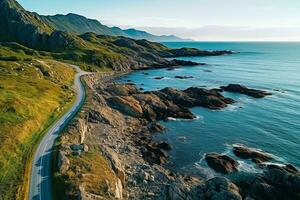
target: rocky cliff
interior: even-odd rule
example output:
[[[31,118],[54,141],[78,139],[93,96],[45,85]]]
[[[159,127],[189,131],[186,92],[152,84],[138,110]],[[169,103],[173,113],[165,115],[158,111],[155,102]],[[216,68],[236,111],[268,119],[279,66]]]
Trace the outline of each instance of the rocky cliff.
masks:
[[[1,29],[0,34],[0,41],[11,42],[17,42],[25,45],[31,48],[36,48],[44,50],[57,50],[62,48],[71,42],[67,40],[67,36],[61,32],[55,32],[53,28],[48,25],[48,24],[43,22],[37,14],[28,12],[22,8],[18,2],[11,0],[0,0],[0,25]]]

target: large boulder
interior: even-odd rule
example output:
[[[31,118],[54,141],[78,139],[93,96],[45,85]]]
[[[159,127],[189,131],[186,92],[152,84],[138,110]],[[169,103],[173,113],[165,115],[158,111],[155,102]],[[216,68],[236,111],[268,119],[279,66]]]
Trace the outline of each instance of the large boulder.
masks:
[[[242,85],[236,84],[230,84],[227,86],[222,86],[221,89],[224,89],[222,90],[235,93],[239,93],[243,94],[256,98],[260,98],[264,97],[268,95],[271,95],[271,93],[265,91],[253,89],[250,89]]]
[[[143,116],[143,110],[140,104],[137,100],[130,96],[114,96],[108,99],[108,103],[114,108],[127,115],[134,117],[138,117],[138,118]]]
[[[191,112],[190,110],[186,108],[181,105],[176,104],[172,101],[169,99],[164,98],[160,96],[155,92],[144,92],[146,93],[137,94],[133,96],[136,100],[140,102],[140,103],[144,109],[144,114],[145,118],[151,121],[165,120],[170,117],[176,118],[189,119],[194,119],[195,117]]]
[[[300,199],[300,172],[294,167],[289,166],[291,165],[284,166],[272,165],[268,165],[266,170],[265,173],[265,177],[268,182],[273,185],[279,190],[280,190],[282,195],[284,195],[284,197],[290,197],[290,199]]]
[[[157,122],[152,123],[149,127],[148,127],[150,132],[153,133],[160,133],[166,130],[166,128],[164,126]]]
[[[217,172],[225,174],[233,172],[238,170],[237,168],[239,164],[238,163],[237,161],[236,161],[232,158],[226,155],[223,155],[215,153],[209,153],[205,155],[205,159],[208,165]]]
[[[191,199],[196,200],[196,199],[217,200],[242,200],[242,196],[240,194],[239,188],[233,183],[228,180],[227,178],[223,177],[216,177],[214,178],[209,180],[204,183],[206,184],[200,185],[192,189],[191,194],[192,195]]]
[[[109,86],[105,88],[105,91],[109,92],[111,95],[122,96],[126,96],[138,93],[139,92],[137,88],[133,85],[129,84],[110,84],[112,85],[107,85]]]
[[[264,173],[253,173],[241,172],[230,176],[231,180],[240,188],[241,193],[244,197],[248,197],[248,199],[268,199],[277,200],[288,199],[286,200],[295,199],[300,199],[300,175],[298,170],[294,167],[290,165],[267,165],[264,169]]]

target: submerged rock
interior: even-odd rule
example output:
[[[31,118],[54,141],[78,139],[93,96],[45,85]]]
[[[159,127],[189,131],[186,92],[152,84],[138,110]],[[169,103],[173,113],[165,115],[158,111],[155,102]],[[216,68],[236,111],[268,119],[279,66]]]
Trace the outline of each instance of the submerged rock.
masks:
[[[156,77],[153,79],[159,80],[164,79],[164,77]]]
[[[226,174],[229,173],[236,171],[237,171],[238,164],[239,165],[237,161],[236,161],[232,158],[226,155],[223,155],[215,153],[210,153],[205,155],[205,159],[207,163],[211,168],[220,173]]]
[[[271,93],[267,92],[262,90],[250,89],[242,85],[236,84],[230,84],[227,86],[222,86],[221,89],[225,90],[223,91],[238,93],[244,94],[255,98],[260,98],[264,97],[268,95],[271,95]]]
[[[193,76],[175,76],[176,79],[186,79],[195,78]]]

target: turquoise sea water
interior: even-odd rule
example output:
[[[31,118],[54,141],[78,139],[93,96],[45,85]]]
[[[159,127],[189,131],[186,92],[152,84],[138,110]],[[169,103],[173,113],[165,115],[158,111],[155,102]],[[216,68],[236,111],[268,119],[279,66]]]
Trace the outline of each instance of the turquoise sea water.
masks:
[[[207,175],[211,175],[202,159],[204,154],[210,152],[227,153],[232,155],[230,145],[239,143],[271,153],[277,159],[273,162],[286,162],[300,167],[300,43],[266,43],[212,42],[189,42],[185,43],[164,43],[171,48],[188,47],[210,50],[232,50],[240,53],[231,55],[212,57],[205,57],[183,58],[182,59],[206,63],[208,66],[184,67],[171,71],[165,69],[153,70],[148,70],[149,75],[145,75],[141,70],[122,78],[122,81],[131,80],[144,90],[155,90],[167,87],[186,88],[192,86],[214,88],[232,83],[238,83],[250,87],[270,91],[274,95],[261,99],[256,99],[243,95],[228,93],[222,95],[236,99],[237,103],[223,110],[215,111],[202,108],[195,108],[191,110],[200,118],[191,121],[181,120],[162,122],[169,130],[156,138],[168,141],[173,147],[170,153],[170,169],[177,171],[187,171]],[[239,160],[241,164],[241,170],[258,170],[250,162]],[[173,78],[177,75],[191,75],[195,78],[182,80]],[[166,77],[161,80],[152,79],[158,76]],[[187,138],[182,141],[182,137]]]

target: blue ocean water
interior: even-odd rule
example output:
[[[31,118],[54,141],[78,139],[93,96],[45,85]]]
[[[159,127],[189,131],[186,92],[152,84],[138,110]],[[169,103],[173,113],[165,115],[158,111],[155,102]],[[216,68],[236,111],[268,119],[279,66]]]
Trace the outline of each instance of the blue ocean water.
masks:
[[[195,108],[191,110],[200,118],[191,121],[181,120],[163,122],[169,131],[156,137],[167,141],[174,147],[170,153],[170,169],[178,171],[197,171],[205,175],[207,169],[202,159],[204,154],[210,152],[227,153],[232,155],[229,148],[233,144],[239,143],[250,147],[257,148],[274,155],[276,162],[291,163],[300,168],[300,43],[224,42],[176,42],[164,44],[172,48],[189,47],[210,50],[230,50],[240,52],[237,54],[212,57],[204,57],[182,58],[181,59],[207,63],[208,65],[204,66],[184,67],[170,71],[163,69],[146,71],[150,74],[146,76],[143,71],[139,71],[122,78],[122,81],[131,80],[144,90],[157,90],[165,87],[186,88],[191,86],[215,88],[232,83],[239,83],[254,88],[270,91],[274,94],[259,100],[243,95],[228,93],[222,95],[236,99],[237,103],[223,110],[215,111],[202,108]],[[182,80],[173,78],[177,75],[191,75],[195,78]],[[241,166],[246,170],[254,169],[255,167],[240,160]],[[160,75],[166,78],[160,80],[152,79]]]

